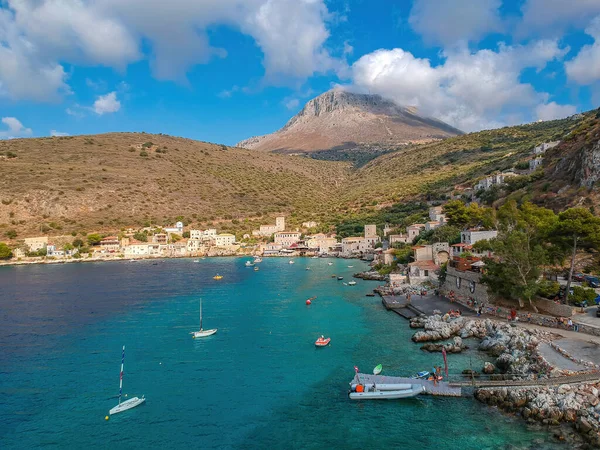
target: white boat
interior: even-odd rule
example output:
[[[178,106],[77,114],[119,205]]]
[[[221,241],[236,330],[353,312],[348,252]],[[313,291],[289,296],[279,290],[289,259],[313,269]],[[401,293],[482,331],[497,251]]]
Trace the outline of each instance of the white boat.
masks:
[[[356,281],[351,281],[347,284],[350,286],[353,286],[357,284]]]
[[[197,259],[192,261],[195,263],[199,263],[201,261]]]
[[[254,263],[260,263],[262,262],[262,258],[258,256],[254,256]]]
[[[330,266],[334,264],[331,262],[328,263],[329,267]]]
[[[294,262],[295,261],[291,260],[290,259],[289,264],[294,264]]]
[[[206,337],[214,334],[218,331],[215,329],[203,330],[202,325],[202,299],[200,299],[200,329],[199,331],[191,332],[193,338],[197,338]]]
[[[411,389],[413,385],[409,383],[399,383],[389,384],[377,383],[375,385],[377,390],[384,391],[394,391]],[[350,385],[352,391],[356,391],[356,389],[359,384],[354,383]],[[372,383],[369,385],[362,385],[366,388],[367,387],[372,387],[373,385]],[[420,385],[415,385],[418,386]]]
[[[254,266],[254,263],[250,261],[246,261],[245,265],[246,267],[250,267]]]
[[[129,262],[136,262],[136,259],[130,259]]]
[[[120,375],[119,392],[119,396],[118,405],[109,410],[109,415],[117,414],[140,405],[145,402],[145,398],[143,395],[142,398],[134,397],[123,402],[121,402],[122,394],[122,389],[124,373],[124,364],[125,350],[125,346],[123,346],[122,355],[122,359]]]
[[[320,258],[318,257],[320,256],[316,256],[316,255],[311,258],[316,259]]]
[[[407,389],[395,390],[380,390],[378,385],[365,386],[365,390],[361,392],[351,391],[349,394],[349,398],[353,400],[387,399],[390,400],[414,397],[424,392],[425,390],[424,386],[420,385],[410,385],[411,387]],[[357,388],[362,386],[364,385],[358,385]]]
[[[349,265],[346,267],[350,268],[353,268],[353,265]]]

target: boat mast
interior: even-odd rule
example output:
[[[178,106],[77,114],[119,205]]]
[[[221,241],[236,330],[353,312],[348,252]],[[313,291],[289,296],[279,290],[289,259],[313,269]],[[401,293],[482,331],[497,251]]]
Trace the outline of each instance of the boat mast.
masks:
[[[202,327],[202,299],[200,299],[200,330],[201,332],[203,328]]]
[[[120,378],[119,397],[119,406],[121,402],[122,392],[122,387],[124,372],[124,364],[125,350],[125,346],[123,346],[122,355],[122,360],[120,374]]]

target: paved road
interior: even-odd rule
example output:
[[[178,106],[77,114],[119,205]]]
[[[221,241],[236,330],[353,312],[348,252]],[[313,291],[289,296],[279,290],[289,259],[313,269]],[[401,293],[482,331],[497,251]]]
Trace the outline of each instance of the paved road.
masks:
[[[585,366],[574,362],[562,355],[546,343],[541,343],[538,347],[539,352],[551,366],[561,369],[573,371],[579,371],[590,370]],[[561,339],[556,343],[567,351],[561,344],[565,341]],[[583,343],[576,341],[580,347]],[[567,353],[571,354],[570,349]]]
[[[596,317],[596,312],[598,308],[597,306],[592,306],[585,309],[585,313],[579,313],[573,316],[573,320],[582,323],[597,327],[600,327],[600,317]]]

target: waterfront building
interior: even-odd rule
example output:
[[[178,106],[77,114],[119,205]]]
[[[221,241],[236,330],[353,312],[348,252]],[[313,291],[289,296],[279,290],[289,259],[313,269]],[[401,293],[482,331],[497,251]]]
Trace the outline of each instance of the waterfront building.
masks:
[[[332,236],[329,236],[323,233],[319,233],[311,236],[307,236],[305,242],[307,247],[312,250],[316,250],[320,253],[329,253],[338,243],[336,238]]]
[[[148,256],[150,254],[149,250],[150,248],[150,244],[142,242],[136,241],[130,241],[129,245],[125,246],[123,250],[124,250],[124,257],[144,256]]]
[[[158,233],[153,236],[152,241],[153,243],[158,244],[164,245],[168,243],[168,234],[164,233]]]
[[[381,241],[381,240],[377,233],[376,225],[371,224],[369,225],[365,225],[364,230],[364,240],[363,244],[364,248],[360,250],[363,251],[369,249],[373,249],[377,243]]]
[[[176,221],[175,227],[165,228],[165,232],[168,234],[175,234],[182,235],[183,233],[184,226],[182,222],[178,221],[177,223]]]
[[[301,236],[301,232],[288,232],[284,231],[282,232],[276,232],[274,235],[274,242],[283,246],[284,247],[288,247],[300,241]]]
[[[341,252],[341,256],[346,257],[350,257],[360,253],[362,248],[364,248],[364,237],[347,237],[343,238],[341,243],[342,247]]]
[[[235,244],[236,239],[235,235],[227,233],[223,233],[216,235],[214,239],[215,245],[215,246],[220,247],[224,247],[229,246]]]
[[[107,236],[100,241],[100,246],[103,251],[111,253],[115,252],[120,250],[120,244],[119,240],[117,236]]]
[[[214,239],[217,234],[217,230],[215,229],[207,229],[205,230],[190,230],[190,239],[195,240],[205,241],[206,240],[210,240]]]
[[[430,281],[434,283],[438,281],[438,276],[441,265],[449,261],[450,257],[450,247],[448,243],[438,243],[429,245],[415,246],[412,248],[414,261],[408,265],[408,280],[411,285],[421,284],[425,282]]]
[[[48,244],[48,236],[40,236],[42,237],[24,238],[24,244],[30,252],[36,252],[45,248]]]

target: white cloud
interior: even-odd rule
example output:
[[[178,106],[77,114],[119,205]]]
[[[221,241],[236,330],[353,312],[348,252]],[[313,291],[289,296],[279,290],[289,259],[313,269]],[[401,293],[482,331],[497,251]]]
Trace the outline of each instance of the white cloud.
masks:
[[[594,16],[600,14],[600,1],[596,0],[526,0],[522,6],[521,10],[523,15],[522,21],[517,27],[519,35],[529,35],[533,33],[537,33],[546,36],[560,36],[564,30],[570,26],[582,28],[586,26]]]
[[[555,102],[548,103],[539,105],[536,109],[536,114],[538,119],[545,121],[563,118],[570,116],[576,113],[576,107],[572,105],[560,105]]]
[[[56,130],[51,130],[50,132],[50,136],[55,137],[60,137],[69,136],[70,134],[65,132],[61,132]]]
[[[415,0],[409,19],[409,23],[416,32],[422,35],[426,42],[451,46],[459,42],[477,41],[485,35],[502,30],[503,26],[500,18],[499,9],[501,5],[501,0]]]
[[[556,41],[539,41],[526,46],[500,46],[499,51],[483,50],[473,53],[465,49],[444,53],[444,63],[434,67],[429,60],[416,58],[410,53],[398,48],[391,50],[378,50],[359,59],[352,65],[352,81],[357,88],[391,98],[401,105],[416,106],[422,114],[438,118],[465,131],[497,127],[519,121],[524,111],[530,113],[538,105],[547,100],[548,94],[539,93],[529,84],[520,82],[521,72],[526,68],[532,67],[540,70],[551,60],[562,58],[568,49],[560,49]]]
[[[591,45],[587,45],[583,47],[575,58],[565,63],[565,68],[569,79],[573,80],[580,84],[586,85],[591,84],[600,79],[600,16],[597,16],[585,31],[588,35],[594,38],[595,42]]]
[[[0,139],[5,138],[11,139],[12,138],[19,137],[28,136],[32,134],[32,129],[24,127],[22,123],[18,119],[14,117],[3,117],[1,120],[2,123],[7,126],[8,130],[0,131]]]
[[[296,98],[293,98],[286,101],[284,101],[284,105],[287,109],[292,110],[296,109],[299,105],[300,101]]]
[[[157,79],[184,81],[186,72],[195,65],[206,63],[214,57],[226,57],[226,50],[212,47],[206,29],[216,25],[227,25],[253,37],[263,53],[266,79],[271,82],[278,82],[287,77],[303,79],[317,73],[344,69],[344,62],[330,56],[324,45],[330,34],[326,25],[336,17],[328,12],[324,0],[174,0],[167,2],[160,0],[5,0],[6,7],[0,9],[0,93],[17,99],[52,100],[69,91],[62,63],[100,65],[123,70],[131,63],[148,57],[154,75]]]
[[[112,113],[116,112],[120,110],[121,104],[117,97],[116,90],[103,96],[98,96],[92,107],[92,109],[96,114],[101,115],[108,113]]]

